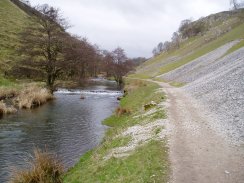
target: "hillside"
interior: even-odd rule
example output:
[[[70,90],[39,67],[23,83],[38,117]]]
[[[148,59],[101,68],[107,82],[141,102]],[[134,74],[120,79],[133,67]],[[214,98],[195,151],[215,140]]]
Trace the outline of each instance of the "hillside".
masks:
[[[18,35],[23,29],[31,21],[28,15],[18,7],[9,0],[1,0],[0,3],[0,25],[1,23],[0,30],[0,62],[1,66],[0,68],[0,72],[2,72],[8,69],[17,59],[16,49],[19,43],[19,40]]]
[[[155,80],[169,83],[173,86],[182,87],[183,91],[189,94],[198,101],[210,111],[208,115],[216,119],[210,126],[234,144],[244,144],[244,123],[243,125],[244,117],[242,111],[244,107],[244,51],[244,23],[243,21],[244,9],[232,12],[223,12],[209,16],[197,21],[204,21],[209,25],[209,29],[200,35],[194,36],[182,41],[179,49],[174,49],[167,52],[164,52],[157,56],[152,58],[140,66],[131,77],[142,78],[151,78]]]
[[[236,12],[223,12],[209,16],[200,21],[208,22],[207,24],[209,28],[207,32],[202,35],[201,34],[182,41],[179,49],[174,49],[163,53],[157,56],[152,58],[140,66],[137,70],[135,74],[136,77],[145,78],[150,78],[166,73],[194,60],[195,59],[216,49],[223,45],[232,41],[244,38],[244,23],[243,21],[244,11],[243,9]],[[243,46],[244,42],[243,41],[228,51],[230,52]]]

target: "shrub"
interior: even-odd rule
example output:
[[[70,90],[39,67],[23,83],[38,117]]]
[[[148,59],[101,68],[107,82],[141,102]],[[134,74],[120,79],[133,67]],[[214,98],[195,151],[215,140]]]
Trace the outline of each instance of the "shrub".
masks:
[[[8,98],[12,98],[16,96],[17,94],[17,90],[14,88],[0,87],[0,100],[2,100]]]
[[[41,105],[54,98],[53,97],[53,96],[47,89],[43,88],[34,85],[32,86],[26,87],[26,88],[22,90],[18,96],[15,101],[16,105],[20,108],[28,109],[40,106]]]
[[[130,110],[125,108],[119,107],[116,109],[116,114],[117,116],[126,115],[130,114],[132,112]]]
[[[2,115],[7,114],[18,112],[17,111],[14,107],[10,107],[6,106],[6,104],[4,102],[0,101],[0,116],[4,116]]]
[[[13,171],[13,175],[10,181],[10,183],[62,183],[62,179],[61,177],[64,171],[63,172],[63,167],[61,163],[57,160],[57,157],[52,155],[46,151],[42,151],[38,149],[34,149],[34,157],[26,162],[30,165],[29,169],[19,170],[15,170]]]
[[[145,111],[153,107],[157,106],[157,103],[153,101],[152,101],[149,103],[144,105],[144,109]]]

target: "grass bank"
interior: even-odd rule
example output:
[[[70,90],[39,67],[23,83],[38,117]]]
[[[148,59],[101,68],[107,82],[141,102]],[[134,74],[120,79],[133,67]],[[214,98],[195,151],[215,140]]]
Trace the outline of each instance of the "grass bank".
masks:
[[[127,95],[121,100],[119,109],[110,117],[103,122],[106,125],[110,126],[102,142],[98,147],[82,156],[79,162],[67,172],[64,178],[64,183],[93,182],[112,182],[116,183],[121,182],[125,183],[136,182],[167,182],[169,173],[168,150],[166,144],[165,133],[166,116],[162,104],[165,98],[164,94],[159,90],[159,86],[153,83],[135,80],[127,80],[125,88]],[[144,106],[149,106],[146,111]]]
[[[0,77],[0,116],[17,112],[17,109],[29,109],[40,106],[48,101],[53,99],[53,95],[45,88],[43,83],[31,82],[33,83],[19,83],[6,79]]]

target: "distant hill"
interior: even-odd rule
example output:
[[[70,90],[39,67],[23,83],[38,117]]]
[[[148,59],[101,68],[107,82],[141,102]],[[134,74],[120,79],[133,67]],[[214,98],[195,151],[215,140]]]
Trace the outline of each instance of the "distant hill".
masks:
[[[137,68],[137,70],[134,76],[144,78],[152,78],[163,74],[169,72],[186,64],[226,44],[232,41],[237,40],[241,40],[238,44],[228,50],[225,54],[232,52],[243,46],[244,46],[244,41],[241,39],[244,39],[244,9],[241,9],[237,11],[228,11],[215,14],[206,17],[192,23],[200,22],[204,22],[207,27],[207,30],[205,30],[201,33],[195,36],[191,37],[187,39],[183,39],[180,44],[180,48],[167,51],[162,53],[157,56],[152,58]]]
[[[204,22],[207,27],[206,29],[194,36],[181,40],[179,48],[175,48],[165,51],[142,64],[131,77],[142,78],[151,78],[158,81],[168,82],[171,86],[181,87],[181,90],[192,96],[199,101],[210,111],[209,115],[217,121],[210,125],[222,134],[227,135],[235,144],[243,144],[244,140],[243,132],[244,130],[244,115],[243,111],[244,105],[244,22],[244,10],[241,9],[237,11],[223,12],[208,16],[192,23],[195,25],[200,22]]]

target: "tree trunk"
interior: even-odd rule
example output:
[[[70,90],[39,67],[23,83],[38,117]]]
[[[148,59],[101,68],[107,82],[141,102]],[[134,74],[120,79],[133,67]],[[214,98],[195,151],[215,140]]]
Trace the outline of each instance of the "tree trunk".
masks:
[[[49,90],[52,95],[55,90],[54,86],[55,76],[52,74],[48,74],[47,79],[47,84],[46,82],[47,87]]]

